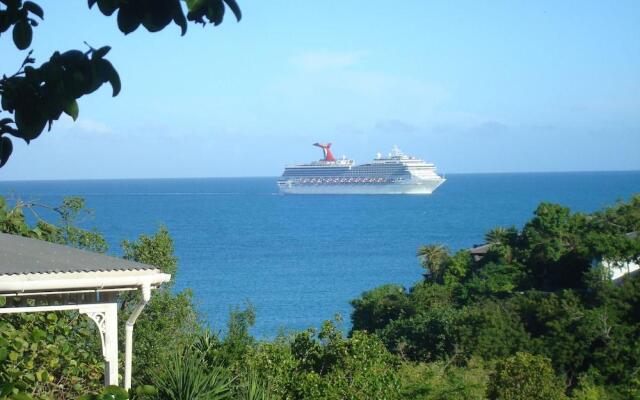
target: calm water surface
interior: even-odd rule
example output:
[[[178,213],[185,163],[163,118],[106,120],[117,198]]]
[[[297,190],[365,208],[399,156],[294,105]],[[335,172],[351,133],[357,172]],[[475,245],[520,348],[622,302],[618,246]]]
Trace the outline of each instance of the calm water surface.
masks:
[[[596,172],[592,173],[466,174],[448,175],[448,181],[431,196],[278,196],[274,178],[219,178],[197,179],[7,182],[0,182],[0,194],[54,204],[69,195],[82,195],[96,215],[86,225],[95,227],[106,235],[112,254],[120,254],[119,242],[124,239],[134,240],[139,233],[153,233],[162,223],[168,227],[174,239],[179,263],[177,289],[192,288],[200,310],[215,330],[224,329],[229,310],[248,301],[256,307],[258,318],[253,332],[259,337],[272,337],[281,329],[298,330],[317,325],[340,312],[347,322],[350,311],[349,300],[378,285],[392,282],[408,286],[420,279],[421,269],[414,253],[421,244],[442,243],[453,249],[465,248],[482,242],[484,232],[495,226],[523,225],[540,201],[557,202],[581,211],[592,211],[640,192],[640,172]]]

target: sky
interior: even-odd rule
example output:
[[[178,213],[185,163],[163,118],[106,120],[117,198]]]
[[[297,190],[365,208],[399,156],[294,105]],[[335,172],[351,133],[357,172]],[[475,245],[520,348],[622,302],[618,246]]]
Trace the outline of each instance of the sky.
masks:
[[[105,17],[95,8],[89,11],[85,1],[40,0],[46,18],[35,30],[32,46],[39,65],[56,50],[85,49],[84,40],[93,47],[112,46],[108,57],[119,71],[123,86],[121,94],[113,99],[109,85],[79,100],[80,116],[76,122],[65,116],[29,145],[14,140],[14,152],[7,165],[0,170],[0,180],[277,176],[285,165],[320,159],[321,151],[310,145],[315,142],[332,142],[334,154],[365,162],[397,145],[406,153],[434,162],[441,173],[620,170],[640,170],[640,1],[428,1],[424,0],[384,1],[239,0],[244,16],[238,24],[229,11],[221,27],[190,25],[184,38],[174,24],[155,34],[141,28],[126,37],[118,31],[115,16]],[[13,73],[26,55],[14,47],[8,34],[0,37],[0,73]]]

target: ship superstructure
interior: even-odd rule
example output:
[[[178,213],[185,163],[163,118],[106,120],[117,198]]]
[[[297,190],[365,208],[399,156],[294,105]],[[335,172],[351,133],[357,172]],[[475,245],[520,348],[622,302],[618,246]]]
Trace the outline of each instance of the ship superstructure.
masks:
[[[321,160],[305,164],[287,166],[278,181],[280,192],[288,194],[430,194],[446,180],[437,174],[435,165],[420,159],[406,155],[395,146],[385,158],[379,152],[375,159],[370,163],[355,165],[354,161],[346,158],[336,159],[331,152],[331,143],[323,144],[315,142],[314,146],[320,147],[323,151],[324,156]]]

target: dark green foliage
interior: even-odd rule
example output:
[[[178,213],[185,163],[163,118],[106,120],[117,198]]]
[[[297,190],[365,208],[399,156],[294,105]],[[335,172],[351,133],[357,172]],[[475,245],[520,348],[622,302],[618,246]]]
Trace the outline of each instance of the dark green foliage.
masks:
[[[388,284],[364,293],[361,297],[352,301],[351,304],[354,309],[352,316],[353,330],[369,330],[373,332],[384,327],[392,321],[400,317],[411,313],[408,297],[403,288],[399,286]]]
[[[490,297],[504,298],[512,294],[516,289],[520,287],[525,276],[521,266],[516,264],[499,263],[489,262],[471,276],[464,286],[464,294],[471,299]]]
[[[456,329],[456,333],[460,349],[464,349],[469,353],[464,356],[478,356],[486,360],[500,359],[510,355],[521,349],[530,347],[530,336],[523,324],[517,309],[511,304],[493,300],[486,300],[481,303],[463,310],[459,319]]]
[[[116,0],[88,0],[89,9],[97,3],[98,8],[105,16],[109,16],[117,11],[117,21],[119,29],[125,34],[133,33],[141,24],[150,32],[156,32],[163,29],[172,22],[179,26],[183,36],[187,30],[187,20],[206,25],[205,17],[211,24],[218,25],[223,21],[225,10],[225,5],[231,9],[238,21],[242,18],[241,11],[235,0],[186,0],[187,8],[186,18],[180,0],[157,0],[153,1],[145,0],[120,1]]]
[[[398,354],[411,360],[422,361],[433,361],[445,358],[456,353],[456,330],[459,314],[456,309],[449,307],[423,309],[412,317],[395,320],[378,333],[386,346]]]
[[[7,31],[13,26],[12,32],[13,42],[18,49],[23,50],[29,47],[31,43],[33,33],[32,28],[38,25],[37,20],[33,17],[38,17],[41,21],[44,17],[44,13],[40,6],[30,1],[25,1],[24,3],[20,0],[9,0],[0,2],[6,7],[0,10],[0,34]]]
[[[78,98],[97,90],[105,83],[110,83],[115,97],[121,90],[120,77],[111,63],[104,58],[111,48],[106,46],[98,49],[91,48],[87,51],[71,50],[64,52],[56,51],[46,63],[34,68],[35,59],[29,53],[16,73],[9,76],[3,75],[0,81],[1,113],[6,112],[13,117],[0,118],[0,168],[6,163],[13,151],[13,145],[7,134],[22,139],[28,143],[40,136],[48,123],[50,131],[53,121],[58,120],[64,112],[76,120],[79,114]],[[223,20],[226,7],[230,8],[237,20],[241,20],[241,12],[236,0],[186,0],[186,11],[180,0],[88,0],[89,9],[95,5],[104,15],[109,16],[117,11],[117,25],[121,32],[128,35],[142,25],[150,32],[160,31],[173,22],[180,27],[182,36],[187,32],[187,20],[206,25],[206,20],[218,26]],[[18,50],[26,50],[31,46],[33,30],[44,17],[44,12],[41,7],[32,1],[12,0],[1,0],[0,5],[0,36],[12,28],[12,40]]]
[[[118,74],[110,62],[104,58],[108,50],[108,46],[97,50],[90,49],[86,52],[71,50],[63,53],[55,52],[50,59],[39,67],[32,66],[35,61],[29,54],[16,74],[9,77],[3,77],[0,81],[1,107],[6,112],[13,114],[13,119],[7,118],[0,126],[0,135],[5,133],[22,139],[28,143],[39,136],[47,124],[51,127],[52,122],[59,119],[64,112],[76,120],[79,114],[78,99],[97,90],[104,83],[111,83],[114,97],[118,94],[121,86]]]
[[[605,387],[611,398],[628,398],[639,395],[640,345],[640,274],[626,276],[618,286],[610,281],[608,267],[640,261],[640,237],[632,232],[640,232],[640,195],[630,200],[591,214],[573,213],[565,207],[543,203],[536,210],[532,219],[520,230],[513,228],[495,228],[487,234],[487,252],[472,258],[467,250],[451,254],[445,247],[436,245],[423,246],[417,253],[426,271],[425,280],[407,291],[398,287],[386,286],[367,292],[351,303],[354,308],[352,316],[354,330],[373,332],[382,339],[389,350],[408,360],[446,363],[464,367],[474,356],[490,362],[505,359],[521,351],[548,358],[557,376],[562,376],[570,391],[577,388],[586,373],[592,388]]]

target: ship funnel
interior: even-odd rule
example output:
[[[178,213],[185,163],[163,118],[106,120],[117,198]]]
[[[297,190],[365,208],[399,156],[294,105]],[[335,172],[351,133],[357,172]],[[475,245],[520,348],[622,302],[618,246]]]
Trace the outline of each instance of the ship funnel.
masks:
[[[323,161],[336,161],[330,149],[331,145],[331,143],[322,144],[320,143],[314,143],[313,145],[317,147],[320,147],[323,151],[324,158]]]

